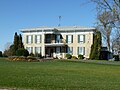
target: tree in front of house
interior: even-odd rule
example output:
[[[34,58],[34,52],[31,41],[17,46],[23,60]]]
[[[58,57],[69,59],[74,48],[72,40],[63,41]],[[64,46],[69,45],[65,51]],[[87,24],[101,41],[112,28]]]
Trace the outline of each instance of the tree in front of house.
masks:
[[[13,44],[10,46],[10,48],[4,51],[4,55],[7,56],[28,56],[29,54],[25,48],[24,47],[23,43],[22,42],[22,38],[21,34],[19,35],[18,36],[17,32],[15,32]],[[25,55],[25,53],[26,53],[26,54]]]
[[[96,31],[96,35],[95,33],[94,38],[93,45],[91,47],[90,59],[93,60],[99,60],[100,59],[101,47],[102,42],[101,39],[101,35],[100,31]]]

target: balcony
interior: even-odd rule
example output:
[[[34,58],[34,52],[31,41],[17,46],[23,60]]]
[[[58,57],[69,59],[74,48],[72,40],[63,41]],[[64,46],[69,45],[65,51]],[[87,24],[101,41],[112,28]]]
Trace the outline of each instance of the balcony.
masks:
[[[47,42],[45,42],[45,46],[65,46],[66,44],[66,43],[65,39],[61,39],[59,40],[51,40]]]
[[[66,44],[65,38],[64,40],[61,34],[46,34],[45,37],[45,46],[65,46]]]

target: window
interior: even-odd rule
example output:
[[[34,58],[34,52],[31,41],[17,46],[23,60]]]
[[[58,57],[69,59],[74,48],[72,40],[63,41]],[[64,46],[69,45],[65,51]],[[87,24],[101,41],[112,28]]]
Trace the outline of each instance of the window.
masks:
[[[66,43],[73,43],[73,35],[66,35]]]
[[[35,35],[35,43],[39,44],[40,42],[41,44],[41,35]]]
[[[35,47],[35,52],[36,54],[40,54],[41,52],[41,47]]]
[[[78,47],[78,55],[81,54],[81,55],[85,55],[85,47]]]
[[[33,47],[26,47],[26,49],[27,49],[29,53],[33,53]]]
[[[57,43],[61,43],[60,35],[57,35],[56,37],[56,41]]]
[[[60,47],[56,47],[56,53],[59,54],[60,52]]]
[[[73,47],[67,47],[67,53],[72,54],[73,54]]]
[[[78,43],[85,43],[85,35],[78,35]]]
[[[33,43],[33,36],[32,35],[28,35],[26,39],[27,39],[26,42],[27,40],[27,44],[29,44]]]

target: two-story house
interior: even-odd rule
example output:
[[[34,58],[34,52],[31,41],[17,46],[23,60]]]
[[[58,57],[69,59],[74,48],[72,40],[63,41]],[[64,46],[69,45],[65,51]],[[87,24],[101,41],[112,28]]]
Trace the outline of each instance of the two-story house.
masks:
[[[58,27],[41,27],[26,29],[22,29],[21,32],[23,33],[23,37],[24,41],[23,42],[25,47],[29,52],[30,53],[36,54],[37,53],[41,53],[42,56],[52,57],[65,58],[66,53],[68,53],[74,56],[78,56],[80,54],[84,55],[84,57],[89,58],[90,50],[91,50],[91,46],[93,43],[93,35],[95,31],[95,28],[89,27],[72,26],[60,26]]]

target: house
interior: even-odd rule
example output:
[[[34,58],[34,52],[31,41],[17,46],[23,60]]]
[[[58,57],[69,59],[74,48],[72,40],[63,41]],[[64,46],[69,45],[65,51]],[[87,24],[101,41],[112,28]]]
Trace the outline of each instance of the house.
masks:
[[[65,58],[66,53],[68,53],[74,56],[78,56],[80,54],[84,55],[85,58],[89,58],[90,50],[91,50],[91,46],[93,43],[93,36],[95,32],[96,29],[92,27],[88,27],[74,26],[60,26],[56,27],[39,27],[26,29],[22,29],[21,31],[23,34],[24,44],[25,48],[30,52],[28,53],[38,54],[36,53],[41,53],[42,56],[48,57],[52,57],[57,58],[55,57],[61,58]]]

